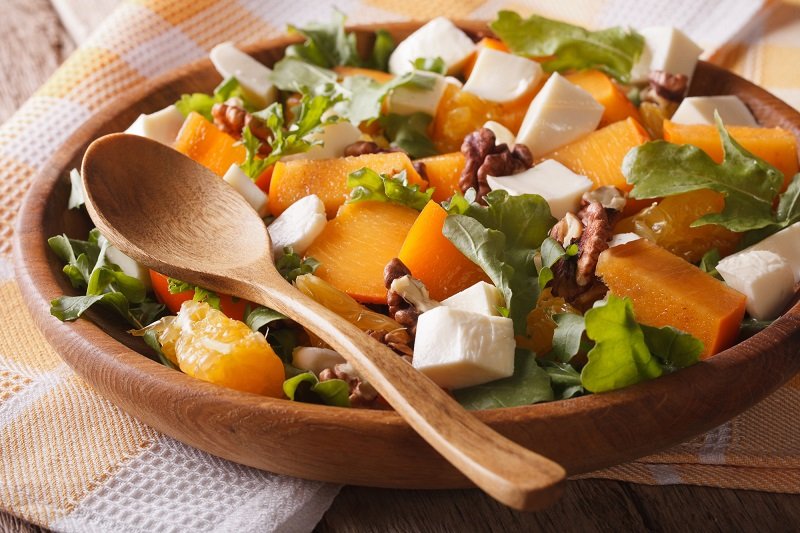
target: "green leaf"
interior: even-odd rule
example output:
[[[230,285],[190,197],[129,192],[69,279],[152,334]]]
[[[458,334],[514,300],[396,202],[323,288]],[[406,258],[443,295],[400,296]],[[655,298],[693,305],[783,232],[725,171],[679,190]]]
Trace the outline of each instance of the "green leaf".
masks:
[[[659,359],[668,369],[675,369],[687,367],[697,363],[704,348],[703,342],[689,334],[670,326],[659,328],[642,324],[640,326],[644,334],[645,341],[651,354]]]
[[[347,186],[352,189],[347,203],[355,203],[363,201],[370,201],[389,202],[403,205],[421,211],[431,199],[435,188],[430,188],[423,192],[419,192],[419,185],[409,185],[405,171],[401,171],[393,176],[383,175],[365,167],[351,173],[347,176]]]
[[[287,247],[283,249],[285,254],[276,260],[276,267],[281,275],[289,282],[293,282],[298,276],[306,274],[313,274],[319,265],[318,261],[312,257],[303,258],[298,254],[293,251],[291,247]]]
[[[638,60],[644,47],[644,38],[635,31],[619,27],[610,28],[598,31],[589,31],[581,27],[535,15],[523,20],[517,13],[509,11],[499,11],[497,19],[489,25],[495,34],[516,54],[532,57],[545,58],[540,65],[547,71],[579,70],[593,68],[601,70],[621,81],[625,82],[629,80],[631,70]]]
[[[386,136],[393,146],[404,150],[413,160],[438,154],[431,139],[428,134],[428,127],[434,117],[425,113],[418,112],[410,115],[389,114],[381,117],[380,122],[384,129]]]
[[[592,392],[604,392],[618,389],[662,375],[663,371],[657,360],[651,354],[645,341],[644,334],[634,317],[632,305],[629,299],[609,295],[606,304],[589,310],[585,315],[586,335],[596,344],[588,353],[588,361],[581,373],[581,381],[584,388]]]
[[[321,382],[318,379],[312,372],[304,372],[284,381],[283,386],[284,393],[290,400],[297,401],[304,401],[310,403],[322,403],[328,405],[343,407],[350,407],[349,394],[349,387],[347,383],[342,380],[334,379]],[[311,396],[307,395],[310,391]]]
[[[268,161],[257,156],[263,143],[256,137],[252,133],[249,126],[245,126],[242,131],[242,144],[245,148],[246,152],[246,156],[244,162],[240,164],[241,170],[252,180],[256,180],[269,166]]]
[[[517,350],[515,356],[514,374],[510,377],[454,391],[453,394],[458,402],[468,410],[476,410],[518,406],[550,401],[555,398],[548,373],[538,365],[534,354],[525,350]]]
[[[75,209],[81,207],[85,202],[85,194],[80,173],[77,169],[72,169],[69,174],[71,189],[70,196],[68,202],[68,209]]]
[[[244,320],[245,324],[254,331],[258,331],[272,322],[288,318],[282,314],[269,308],[261,306],[258,306],[253,309],[248,311],[245,315]]]
[[[452,197],[441,204],[448,214],[456,214],[465,215],[473,204],[477,207],[476,198],[477,194],[474,188],[469,188],[463,195],[459,192],[455,192]]]
[[[717,265],[721,259],[721,255],[718,248],[712,248],[703,255],[698,266],[701,270],[718,279],[722,278],[716,269]]]
[[[780,171],[744,149],[731,137],[717,116],[717,126],[722,142],[725,160],[718,165],[701,149],[691,145],[677,145],[663,141],[649,142],[634,148],[627,154],[623,162],[622,170],[628,182],[635,185],[629,195],[635,198],[657,198],[702,189],[711,189],[725,194],[725,205],[722,212],[708,214],[693,222],[692,227],[708,224],[717,224],[738,232],[762,228],[777,223],[772,211],[773,201],[784,181]]]
[[[775,215],[775,219],[774,223],[761,229],[747,232],[739,245],[743,248],[752,245],[789,226],[800,221],[800,174],[796,174],[792,179],[786,191],[779,197],[779,201]]]
[[[216,292],[203,288],[199,286],[170,277],[168,279],[168,292],[171,294],[178,294],[189,291],[194,291],[192,298],[193,301],[204,302],[208,304],[215,309],[220,310],[220,299]]]
[[[103,298],[103,295],[93,295],[89,296],[63,296],[52,300],[51,303],[50,313],[61,321],[70,321],[78,318],[88,309]]]
[[[413,61],[413,66],[415,70],[427,71],[443,75],[447,74],[447,66],[442,58],[437,56],[433,58],[418,58]]]
[[[535,307],[539,292],[538,276],[533,258],[536,249],[541,246],[555,220],[546,201],[539,195],[527,195],[510,196],[506,191],[496,190],[485,196],[487,207],[469,203],[465,209],[465,214],[449,214],[445,221],[442,233],[466,256],[483,269],[497,287],[502,291],[517,333],[525,333],[527,314]],[[453,209],[464,207],[465,201],[450,202],[449,208]]]
[[[288,28],[290,34],[300,34],[307,38],[303,44],[295,44],[288,47],[285,53],[286,57],[297,57],[322,67],[332,67],[340,65],[353,66],[361,66],[362,62],[357,52],[355,34],[346,34],[344,27],[346,16],[341,12],[336,10],[329,23],[313,23],[301,28],[290,24]]]
[[[584,317],[573,313],[559,313],[552,317],[557,325],[553,335],[552,349],[550,355],[554,360],[564,363],[569,362],[580,350],[584,333],[586,328]]]
[[[336,84],[337,75],[334,71],[288,56],[275,64],[269,80],[280,90],[294,92],[307,92],[314,89],[320,95],[322,90],[331,95]]]
[[[571,364],[554,362],[540,359],[539,363],[549,376],[556,400],[567,399],[584,394],[585,390],[581,383],[580,374]]]
[[[177,108],[184,116],[188,116],[192,112],[196,112],[200,114],[213,123],[213,117],[211,113],[211,109],[215,103],[222,103],[232,97],[237,97],[241,99],[247,110],[253,109],[247,102],[238,80],[232,77],[224,80],[214,91],[212,95],[201,93],[183,94],[175,104]]]
[[[555,239],[551,237],[546,237],[542,243],[540,249],[543,267],[548,268],[552,267],[558,260],[566,256],[566,251],[561,244]]]
[[[342,115],[352,123],[357,124],[377,118],[381,115],[381,105],[388,94],[395,89],[402,87],[406,87],[419,90],[432,90],[436,82],[436,78],[428,74],[415,72],[412,71],[396,77],[382,85],[369,77],[357,75],[345,78],[341,85],[344,96],[349,101],[347,105],[343,106]]]
[[[380,29],[375,32],[375,41],[371,55],[367,67],[382,71],[388,71],[388,61],[395,47],[394,41],[390,33],[385,30]]]

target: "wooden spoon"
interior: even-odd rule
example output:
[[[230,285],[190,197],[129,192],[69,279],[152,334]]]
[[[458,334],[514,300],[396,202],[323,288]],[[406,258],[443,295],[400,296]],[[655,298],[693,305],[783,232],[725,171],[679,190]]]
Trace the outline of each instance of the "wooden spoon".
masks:
[[[273,263],[270,239],[264,223],[239,193],[209,170],[171,148],[142,137],[113,133],[93,142],[84,156],[82,170],[87,210],[102,234],[126,255],[159,272],[222,293],[234,295],[273,308],[313,331],[352,364],[381,394],[421,437],[480,488],[506,505],[521,510],[543,509],[557,500],[563,492],[565,472],[561,466],[501,436],[463,409],[452,397],[385,346],[364,333],[350,323],[298,291],[279,274]]]

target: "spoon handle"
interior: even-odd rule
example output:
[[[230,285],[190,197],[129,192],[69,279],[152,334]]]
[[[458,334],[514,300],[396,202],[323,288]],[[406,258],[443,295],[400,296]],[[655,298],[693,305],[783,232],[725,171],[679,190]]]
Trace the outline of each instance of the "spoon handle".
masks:
[[[364,333],[352,324],[280,279],[269,279],[260,283],[251,277],[241,296],[270,307],[303,324],[343,356],[430,445],[476,485],[496,499],[509,506],[521,510],[535,510],[547,507],[559,498],[564,488],[565,471],[560,465],[515,443],[491,429],[465,410],[449,395],[424,375],[416,370],[389,348]],[[262,269],[260,277],[273,277]]]

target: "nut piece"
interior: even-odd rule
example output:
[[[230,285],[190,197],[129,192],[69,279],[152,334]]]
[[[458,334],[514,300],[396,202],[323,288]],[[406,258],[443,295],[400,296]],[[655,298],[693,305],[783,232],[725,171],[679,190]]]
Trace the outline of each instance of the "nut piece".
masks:
[[[366,330],[368,335],[391,348],[408,362],[411,362],[413,355],[413,349],[411,346],[413,339],[405,328],[401,328],[388,332],[382,331]]]
[[[249,127],[252,134],[261,141],[262,145],[259,151],[260,155],[268,155],[270,150],[269,143],[271,139],[271,133],[262,120],[255,117],[246,111],[241,100],[237,98],[230,98],[224,103],[217,103],[213,105],[211,112],[215,125],[223,131],[238,139],[241,138],[242,132],[245,127]]]
[[[487,128],[481,128],[466,136],[461,147],[461,152],[465,155],[466,162],[459,181],[459,186],[463,193],[472,187],[477,191],[476,200],[484,205],[483,197],[491,190],[486,180],[487,176],[507,176],[522,172],[530,168],[534,162],[529,150],[525,145],[517,144],[510,148],[504,143],[497,145],[494,132]]]
[[[341,379],[347,383],[350,391],[349,398],[351,406],[365,408],[375,407],[378,394],[376,390],[367,382],[360,377],[355,369],[348,363],[342,363],[330,368],[325,369],[320,372],[319,379],[321,382],[333,379]]]
[[[611,237],[612,231],[605,208],[598,202],[591,202],[577,214],[585,228],[580,239],[578,260],[577,264],[576,281],[580,287],[586,287],[595,277],[595,270],[600,253],[608,248],[608,241]]]
[[[389,308],[389,314],[399,323],[407,328],[410,335],[415,336],[418,316],[423,312],[439,305],[439,303],[429,298],[427,290],[422,282],[412,277],[410,272],[400,259],[394,258],[386,266],[384,270],[384,283],[387,289],[387,304]]]
[[[688,76],[681,74],[672,74],[662,71],[650,71],[649,78],[650,89],[658,96],[672,102],[680,102],[684,97],[688,90]]]

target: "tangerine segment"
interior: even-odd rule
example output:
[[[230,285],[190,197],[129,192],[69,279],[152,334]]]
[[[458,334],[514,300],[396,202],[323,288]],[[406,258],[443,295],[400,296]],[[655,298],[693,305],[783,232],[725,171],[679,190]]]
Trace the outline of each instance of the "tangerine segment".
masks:
[[[561,297],[553,296],[550,288],[546,288],[539,296],[536,307],[529,313],[526,319],[526,334],[516,336],[517,346],[533,351],[539,356],[544,355],[552,350],[554,333],[557,326],[553,316],[557,314],[568,313],[578,314],[579,312],[569,304]]]
[[[282,386],[285,376],[283,363],[274,352],[262,334],[253,331],[244,323],[227,317],[204,302],[187,301],[183,303],[179,312],[158,335],[165,356],[178,365],[181,370],[189,376],[237,390],[279,398],[283,397]]]

